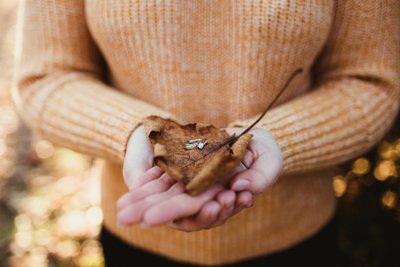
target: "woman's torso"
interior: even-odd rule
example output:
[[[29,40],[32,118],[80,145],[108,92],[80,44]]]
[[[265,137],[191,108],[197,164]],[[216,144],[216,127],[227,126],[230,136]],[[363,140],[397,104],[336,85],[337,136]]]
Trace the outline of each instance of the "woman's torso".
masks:
[[[108,65],[111,84],[120,90],[172,112],[183,122],[206,122],[222,127],[235,120],[250,117],[263,110],[292,72],[301,66],[304,70],[302,76],[296,79],[280,100],[281,103],[307,91],[312,84],[311,67],[322,49],[329,33],[334,14],[334,2],[314,0],[300,1],[282,1],[252,0],[246,1],[212,0],[116,1],[106,0],[92,1],[86,0],[86,16],[90,30]],[[129,243],[177,260],[205,264],[221,264],[276,251],[292,245],[315,233],[332,215],[336,202],[330,186],[331,171],[283,177],[266,193],[258,196],[254,207],[234,217],[221,227],[193,233],[180,232],[164,227],[146,230],[136,226],[125,228],[117,228],[115,202],[126,190],[122,177],[121,166],[106,161],[102,173],[102,205],[105,217],[105,225],[115,234]]]
[[[136,1],[126,0],[114,1],[110,0],[90,1],[86,0],[86,16],[90,31],[106,60],[110,73],[110,81],[113,85],[131,95],[154,104],[174,113],[184,122],[200,121],[214,124],[221,127],[234,120],[248,117],[262,111],[279,88],[296,68],[302,67],[306,72],[294,82],[283,96],[281,103],[306,91],[312,83],[310,69],[320,52],[329,33],[334,11],[334,2],[317,0],[297,1],[292,0],[284,1],[254,0],[247,1],[213,0],[192,1],[188,0],[172,0]]]

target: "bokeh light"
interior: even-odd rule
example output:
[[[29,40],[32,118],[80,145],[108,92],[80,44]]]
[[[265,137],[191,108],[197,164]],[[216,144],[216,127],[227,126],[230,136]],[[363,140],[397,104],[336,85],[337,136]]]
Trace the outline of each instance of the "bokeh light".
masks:
[[[364,175],[368,173],[370,169],[370,163],[368,159],[364,158],[359,158],[354,161],[353,166],[352,172],[357,175]]]
[[[386,191],[383,195],[381,200],[384,207],[391,209],[395,207],[397,203],[397,196],[395,192],[391,191]]]
[[[380,145],[379,150],[379,154],[382,159],[393,160],[394,160],[398,159],[398,155],[399,155],[397,150],[395,144],[391,144],[390,142],[385,141]]]
[[[389,140],[385,139],[378,144],[375,155],[375,157],[361,157],[352,161],[350,169],[345,174],[339,174],[333,177],[333,181],[332,184],[334,193],[338,197],[347,196],[346,200],[352,200],[359,196],[364,189],[362,188],[372,187],[376,181],[384,186],[384,192],[381,193],[379,201],[383,207],[393,215],[393,217],[400,221],[400,204],[398,200],[400,193],[400,179],[398,179],[400,175],[400,138],[397,133],[397,138]],[[342,170],[341,172],[343,173],[346,171]],[[400,127],[398,131],[400,134]]]
[[[343,196],[346,191],[347,186],[347,182],[345,177],[340,175],[336,175],[338,176],[333,177],[333,189],[336,196],[339,197]]]
[[[395,162],[391,160],[384,160],[380,162],[379,162],[377,166],[374,171],[374,174],[377,180],[384,181],[390,177],[398,177],[398,175],[396,167]]]

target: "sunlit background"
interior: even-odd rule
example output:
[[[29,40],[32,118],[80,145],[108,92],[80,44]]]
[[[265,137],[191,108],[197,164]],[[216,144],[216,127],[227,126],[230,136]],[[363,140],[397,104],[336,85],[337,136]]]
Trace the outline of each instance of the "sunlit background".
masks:
[[[66,149],[56,147],[48,141],[38,139],[30,133],[26,126],[20,122],[10,100],[10,90],[13,61],[13,54],[17,0],[0,0],[0,266],[22,267],[67,266],[104,266],[101,248],[97,238],[103,218],[99,203],[99,182],[96,173],[99,169],[98,163],[91,158]]]
[[[98,163],[94,159],[54,145],[46,140],[41,140],[31,134],[24,124],[20,122],[10,100],[10,94],[17,0],[0,0],[0,266],[22,267],[71,266],[104,266],[101,248],[97,238],[103,218],[99,205]],[[391,132],[379,146],[368,154],[342,166],[340,171],[332,180],[332,187],[339,200],[339,206],[337,219],[339,227],[337,243],[338,266],[400,266],[398,251],[400,247],[400,201],[399,197],[400,185],[400,123],[398,120]]]

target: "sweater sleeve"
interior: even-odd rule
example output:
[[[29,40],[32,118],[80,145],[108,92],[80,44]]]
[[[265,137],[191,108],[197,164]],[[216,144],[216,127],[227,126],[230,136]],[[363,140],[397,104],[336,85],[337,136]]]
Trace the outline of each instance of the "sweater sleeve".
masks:
[[[32,129],[42,137],[62,146],[93,156],[106,158],[122,164],[127,142],[131,133],[140,123],[143,118],[149,115],[156,115],[164,117],[173,117],[169,113],[149,104],[121,92],[105,84],[101,80],[104,64],[97,48],[89,33],[85,20],[84,7],[84,0],[76,0],[55,1],[47,0],[39,1],[33,0],[28,0],[20,2],[18,33],[17,66],[15,75],[13,91],[13,99],[24,120],[30,125]]]
[[[336,14],[328,40],[322,53],[315,65],[315,75],[316,79],[312,89],[309,93],[271,109],[258,126],[267,129],[275,138],[281,150],[284,162],[283,173],[293,173],[324,168],[341,163],[365,152],[380,140],[390,127],[393,122],[399,108],[400,70],[400,2],[395,0],[374,0],[360,1],[350,0],[346,1],[339,0],[336,7]],[[234,122],[230,126],[249,126],[258,116],[251,118]]]

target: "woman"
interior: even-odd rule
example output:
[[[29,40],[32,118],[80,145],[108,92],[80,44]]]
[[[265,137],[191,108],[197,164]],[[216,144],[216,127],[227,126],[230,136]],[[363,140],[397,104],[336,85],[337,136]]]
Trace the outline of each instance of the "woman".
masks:
[[[391,126],[399,106],[400,63],[400,6],[397,0],[278,1],[260,0],[240,1],[182,0],[140,1],[26,0],[21,3],[19,26],[19,64],[17,69],[14,99],[26,120],[41,136],[55,143],[92,156],[105,158],[102,176],[102,204],[106,235],[130,245],[132,256],[123,260],[127,263],[136,260],[134,250],[148,256],[146,251],[181,262],[212,265],[238,262],[273,253],[291,247],[317,233],[333,216],[336,202],[331,189],[331,178],[336,165],[363,153],[373,146]],[[289,86],[276,105],[258,125],[240,168],[223,184],[214,185],[198,197],[191,197],[167,175],[152,165],[152,151],[141,125],[147,116],[152,115],[175,119],[182,123],[205,122],[223,128],[236,125],[228,131],[237,132],[251,124],[272,99],[294,70],[299,68],[306,70]],[[115,266],[112,250],[105,241],[106,263]]]

